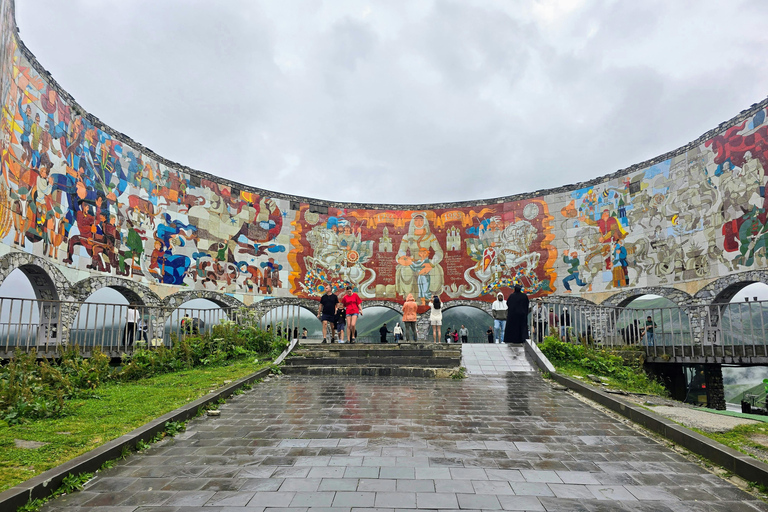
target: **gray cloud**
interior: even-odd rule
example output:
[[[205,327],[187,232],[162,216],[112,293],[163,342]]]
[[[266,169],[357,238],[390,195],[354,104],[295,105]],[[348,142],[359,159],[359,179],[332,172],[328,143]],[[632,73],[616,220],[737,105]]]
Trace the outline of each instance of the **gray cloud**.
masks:
[[[677,148],[764,97],[768,74],[760,56],[766,54],[768,10],[762,1],[619,2],[592,0],[556,0],[510,3],[488,2],[255,2],[242,0],[223,2],[126,0],[119,2],[27,0],[16,5],[23,40],[52,74],[88,111],[164,156],[189,166],[263,188],[334,200],[415,203],[484,198],[525,192],[590,179]]]

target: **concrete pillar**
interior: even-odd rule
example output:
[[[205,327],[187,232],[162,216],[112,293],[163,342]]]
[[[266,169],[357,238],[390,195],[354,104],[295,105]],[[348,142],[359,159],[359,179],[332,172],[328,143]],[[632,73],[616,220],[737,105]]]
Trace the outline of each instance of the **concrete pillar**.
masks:
[[[717,410],[726,410],[722,372],[722,366],[718,364],[705,365],[705,377],[708,407]]]
[[[662,382],[672,398],[679,401],[684,401],[688,393],[688,388],[683,364],[667,363],[659,364],[645,364],[645,370],[652,376],[656,377]]]
[[[424,342],[431,341],[431,336],[430,313],[429,312],[419,315],[416,325],[417,337],[419,342]]]

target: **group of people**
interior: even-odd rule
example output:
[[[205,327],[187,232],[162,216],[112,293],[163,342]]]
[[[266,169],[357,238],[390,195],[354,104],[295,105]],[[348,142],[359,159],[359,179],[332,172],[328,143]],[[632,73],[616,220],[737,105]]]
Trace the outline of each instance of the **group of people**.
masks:
[[[529,310],[529,300],[526,294],[522,292],[522,287],[516,283],[513,293],[505,301],[503,294],[499,292],[492,306],[492,315],[495,323],[487,332],[489,343],[523,343],[527,337],[527,318]],[[416,329],[417,315],[417,305],[412,294],[409,294],[403,307],[403,322],[405,326],[405,341],[417,341]],[[442,304],[438,296],[434,295],[429,305],[430,309],[430,324],[432,328],[432,341],[439,344],[442,340],[441,332],[442,318]],[[469,330],[463,325],[460,330],[448,328],[445,334],[446,343],[457,342],[468,343]],[[399,328],[399,323],[395,328]]]
[[[560,334],[560,338],[566,338],[569,327],[572,327],[570,313],[567,307],[563,307],[559,316],[554,309],[550,310],[539,297],[532,309],[532,327],[533,333],[537,342],[541,342],[545,336],[547,336],[551,328],[556,329]]]
[[[345,343],[345,339],[352,343],[356,342],[356,325],[358,316],[362,316],[361,306],[362,302],[358,294],[354,292],[352,287],[348,286],[340,298],[334,293],[330,287],[326,289],[326,293],[320,299],[320,309],[317,316],[322,322],[323,343],[327,343],[330,338],[330,343]]]
[[[516,283],[512,294],[505,301],[502,292],[497,293],[496,300],[492,305],[492,316],[495,323],[486,332],[489,343],[524,343],[528,335],[527,320],[530,302],[526,294],[522,292],[522,286]]]
[[[654,321],[652,316],[648,315],[645,321],[645,326],[641,327],[640,323],[636,318],[630,324],[620,330],[622,337],[627,344],[636,344],[641,343],[644,339],[644,344],[648,346],[655,346],[655,330],[658,326]]]

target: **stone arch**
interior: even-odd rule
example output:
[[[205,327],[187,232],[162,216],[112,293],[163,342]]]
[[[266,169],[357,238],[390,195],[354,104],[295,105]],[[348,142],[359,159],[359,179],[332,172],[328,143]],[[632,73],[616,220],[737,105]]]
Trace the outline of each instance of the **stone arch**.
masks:
[[[486,313],[490,315],[492,314],[492,303],[483,301],[475,300],[452,300],[443,304],[443,310],[444,312],[450,309],[462,306],[466,306],[475,308],[481,310]],[[426,313],[427,317],[429,316],[429,313]]]
[[[68,287],[69,283],[56,265],[47,260],[25,252],[14,251],[0,258],[0,285],[14,270],[19,269],[28,279],[33,289],[36,298],[39,302],[32,306],[38,316],[33,322],[38,323],[35,343],[39,346],[55,345],[66,339],[67,327],[67,308],[60,303],[64,290]],[[3,315],[14,315],[13,300],[10,307]],[[17,307],[16,311],[24,311],[24,305]]]
[[[163,302],[156,293],[147,287],[135,281],[111,276],[87,278],[71,285],[67,293],[68,297],[77,302],[82,303],[93,293],[103,288],[110,288],[115,290],[125,297],[130,304],[134,304],[153,307],[157,307],[161,306]]]
[[[759,283],[768,284],[768,270],[754,270],[727,275],[715,280],[698,291],[694,296],[694,300],[701,304],[727,304],[742,289],[750,284]]]
[[[362,309],[365,309],[375,307],[382,307],[390,309],[402,314],[402,304],[396,302],[381,300],[372,300],[368,301],[363,301],[362,305]]]
[[[319,300],[317,300],[289,297],[291,298],[271,298],[260,301],[251,306],[252,309],[256,310],[259,315],[262,316],[272,309],[284,306],[298,306],[311,312],[316,315],[317,315],[319,308]]]
[[[648,294],[661,296],[669,300],[679,307],[685,307],[691,304],[693,299],[689,294],[676,288],[660,287],[641,287],[624,290],[612,296],[601,303],[601,306],[622,308],[629,304],[636,298]]]
[[[700,322],[704,330],[703,337],[711,342],[721,339],[721,323],[731,299],[742,289],[750,284],[759,283],[768,284],[768,270],[752,270],[728,275],[715,280],[698,291],[694,296],[695,302],[705,307],[699,309]]]
[[[165,298],[162,302],[163,307],[169,311],[177,308],[188,301],[196,299],[205,299],[210,301],[222,308],[238,308],[246,306],[243,302],[229,295],[209,290],[187,290],[175,293]]]
[[[55,301],[59,300],[64,290],[69,286],[69,282],[55,265],[44,259],[25,252],[12,252],[0,258],[0,286],[8,276],[15,268],[21,270],[30,282],[38,300]]]

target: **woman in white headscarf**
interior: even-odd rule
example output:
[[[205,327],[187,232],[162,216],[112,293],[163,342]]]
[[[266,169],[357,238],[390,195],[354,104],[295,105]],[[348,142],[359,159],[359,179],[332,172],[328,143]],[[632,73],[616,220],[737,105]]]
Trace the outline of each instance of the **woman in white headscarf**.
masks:
[[[395,283],[397,292],[404,297],[411,294],[422,299],[420,303],[424,304],[433,295],[442,295],[444,280],[444,273],[439,264],[443,260],[444,253],[435,235],[431,233],[425,212],[414,212],[410,223],[408,233],[403,236],[396,258],[397,266]],[[422,277],[423,294],[419,294],[419,277]]]

